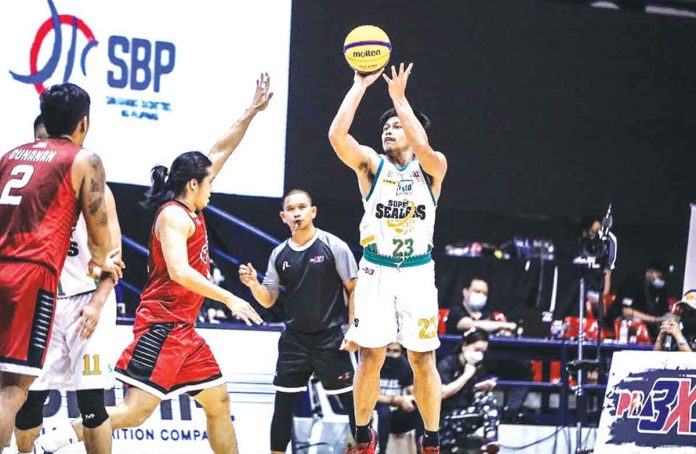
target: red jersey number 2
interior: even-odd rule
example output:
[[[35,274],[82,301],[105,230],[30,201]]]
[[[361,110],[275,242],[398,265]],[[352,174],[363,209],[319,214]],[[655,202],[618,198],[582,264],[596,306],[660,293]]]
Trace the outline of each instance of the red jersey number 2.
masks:
[[[21,203],[22,195],[12,194],[12,191],[20,189],[26,186],[29,182],[34,172],[34,167],[30,165],[21,164],[16,166],[10,171],[10,175],[18,177],[19,178],[10,179],[5,185],[0,194],[0,205],[12,205],[17,206]]]

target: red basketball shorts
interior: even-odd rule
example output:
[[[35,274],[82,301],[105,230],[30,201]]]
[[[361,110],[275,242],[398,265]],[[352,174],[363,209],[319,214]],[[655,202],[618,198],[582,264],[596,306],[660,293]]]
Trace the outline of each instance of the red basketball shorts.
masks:
[[[140,326],[137,320],[134,329],[134,340],[122,353],[116,365],[115,376],[120,381],[143,390],[163,400],[184,393],[194,394],[202,390],[225,383],[218,364],[205,340],[197,333],[192,325],[174,322],[149,324]]]
[[[0,371],[27,375],[38,376],[41,372],[50,338],[55,307],[57,279],[55,274],[44,266],[33,263],[0,261]]]

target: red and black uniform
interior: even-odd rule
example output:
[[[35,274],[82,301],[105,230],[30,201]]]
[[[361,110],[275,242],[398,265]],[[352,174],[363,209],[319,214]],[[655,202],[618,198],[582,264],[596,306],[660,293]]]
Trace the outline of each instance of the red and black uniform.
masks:
[[[171,280],[164,258],[161,244],[154,233],[154,225],[162,210],[169,206],[175,206],[186,211],[195,224],[195,232],[187,241],[188,260],[191,267],[205,277],[209,277],[209,255],[205,221],[202,214],[194,215],[182,204],[176,201],[164,203],[157,212],[151,233],[148,263],[148,283],[142,293],[133,328],[134,340],[124,351],[116,364],[115,373],[117,379],[146,391],[160,398],[165,399],[184,392],[198,391],[224,383],[220,369],[209,347],[202,337],[195,332],[194,325],[204,297]]]
[[[22,145],[6,153],[0,160],[0,371],[39,376],[51,332],[58,279],[68,252],[71,232],[77,220],[78,210],[77,198],[72,185],[72,164],[81,147],[66,138],[50,138]]]

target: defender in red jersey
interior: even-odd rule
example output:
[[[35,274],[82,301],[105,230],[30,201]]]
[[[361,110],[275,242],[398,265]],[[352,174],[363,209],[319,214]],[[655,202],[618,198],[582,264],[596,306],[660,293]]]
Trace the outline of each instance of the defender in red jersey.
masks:
[[[110,257],[110,238],[104,201],[105,174],[98,155],[81,148],[89,126],[89,97],[85,91],[71,83],[52,87],[41,95],[41,110],[50,138],[15,147],[0,159],[0,234],[0,409],[0,451],[9,444],[16,413],[24,401],[27,390],[41,369],[51,332],[57,282],[68,250],[70,234],[79,210],[83,212],[87,223],[92,257],[102,270],[121,275],[120,250]]]
[[[212,181],[241,140],[255,115],[266,108],[272,96],[269,91],[270,79],[265,73],[257,82],[253,103],[238,121],[217,142],[207,157],[199,152],[186,152],[175,159],[170,170],[163,166],[152,168],[152,186],[144,203],[146,207],[158,208],[151,233],[148,282],[142,294],[134,325],[134,340],[122,354],[116,365],[116,378],[130,385],[124,401],[108,410],[113,429],[139,426],[151,415],[161,401],[181,393],[189,393],[203,406],[207,419],[207,431],[211,447],[215,453],[238,453],[237,442],[231,418],[228,393],[218,365],[208,345],[194,330],[196,317],[205,297],[219,301],[228,306],[234,315],[248,323],[261,323],[262,319],[247,302],[210,282],[207,235],[202,210],[209,202]],[[70,436],[82,439],[83,422],[79,421],[73,424],[74,435],[55,432],[46,435],[53,448],[58,449],[71,442]]]

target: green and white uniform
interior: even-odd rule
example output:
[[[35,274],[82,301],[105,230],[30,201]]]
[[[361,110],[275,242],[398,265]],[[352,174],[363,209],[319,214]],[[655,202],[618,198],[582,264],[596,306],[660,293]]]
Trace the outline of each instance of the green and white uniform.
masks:
[[[434,264],[431,257],[432,243],[435,221],[436,203],[430,185],[430,177],[426,175],[416,158],[400,169],[384,156],[380,156],[380,163],[369,192],[363,200],[365,212],[360,225],[361,244],[364,248],[355,291],[355,320],[346,337],[364,347],[373,348],[382,347],[395,340],[412,351],[428,351],[436,349],[440,344],[437,334],[438,314],[437,292],[434,279]]]
[[[106,389],[113,387],[112,372],[118,351],[113,348],[113,341],[110,337],[116,323],[116,299],[114,291],[110,293],[101,311],[98,324],[90,338],[85,340],[80,339],[79,325],[76,321],[83,307],[91,301],[98,283],[88,276],[88,265],[91,258],[88,247],[88,235],[84,217],[80,215],[71,236],[71,241],[66,260],[60,277],[53,330],[41,375],[35,380],[30,389],[35,391],[56,389],[65,390]]]

